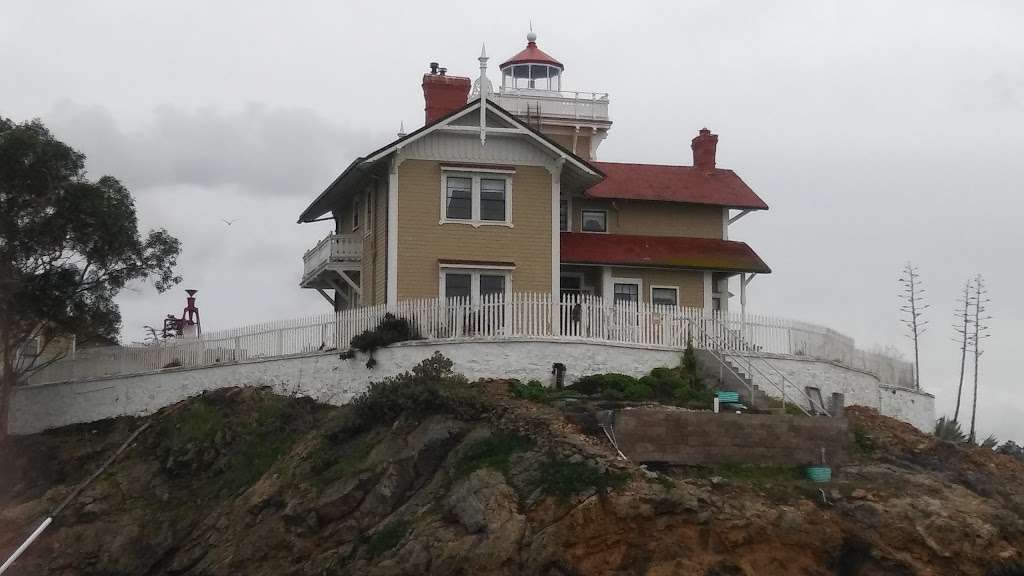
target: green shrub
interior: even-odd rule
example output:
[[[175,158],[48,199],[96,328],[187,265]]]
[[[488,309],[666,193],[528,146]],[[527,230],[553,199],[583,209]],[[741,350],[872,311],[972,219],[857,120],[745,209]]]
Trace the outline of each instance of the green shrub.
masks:
[[[472,418],[480,416],[486,408],[478,396],[473,394],[467,389],[465,377],[452,371],[453,362],[436,351],[431,357],[426,359],[416,366],[411,371],[371,383],[367,390],[352,399],[352,420],[345,423],[343,429],[348,434],[364,431],[380,425],[390,425],[403,415],[418,417],[438,413],[450,413],[460,417]]]
[[[629,474],[622,472],[602,472],[592,465],[585,462],[571,462],[551,458],[541,464],[539,478],[539,487],[544,494],[562,499],[566,499],[583,491],[593,489],[603,493],[607,490],[620,488],[629,482]]]
[[[526,451],[533,447],[534,443],[532,439],[517,434],[507,433],[497,433],[490,436],[468,444],[461,450],[453,469],[453,476],[462,477],[482,468],[491,468],[504,473],[508,472],[511,456],[517,453]]]
[[[367,544],[367,553],[371,558],[375,558],[386,552],[393,550],[409,533],[411,529],[407,522],[401,520],[397,520],[390,523],[371,536],[370,540]]]
[[[354,351],[358,350],[369,355],[366,366],[371,369],[377,364],[373,354],[376,350],[394,343],[405,341],[422,339],[421,335],[417,332],[407,319],[394,316],[390,313],[386,313],[382,319],[374,329],[365,331],[353,337],[350,341],[350,349],[339,356],[343,359],[350,359],[354,357]]]
[[[957,421],[949,419],[945,416],[938,418],[935,424],[934,434],[938,439],[960,443],[966,441],[966,437]]]
[[[604,394],[610,391],[618,392],[620,394],[624,394],[626,388],[637,383],[637,379],[624,374],[612,373],[596,374],[582,377],[576,380],[569,388],[583,394],[587,395]]]
[[[525,384],[518,381],[510,382],[509,390],[512,395],[517,398],[528,400],[536,402],[541,402],[547,399],[550,391],[537,380],[531,380]]]

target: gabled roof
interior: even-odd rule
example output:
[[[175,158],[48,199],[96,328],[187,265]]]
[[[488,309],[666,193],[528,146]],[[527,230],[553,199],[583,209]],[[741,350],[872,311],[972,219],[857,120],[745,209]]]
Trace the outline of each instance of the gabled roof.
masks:
[[[380,162],[402,147],[428,135],[432,132],[478,109],[481,102],[481,98],[475,98],[462,107],[372,152],[353,161],[346,170],[333,181],[300,215],[298,223],[310,222],[319,218],[333,209],[352,186],[357,186],[368,173]],[[531,137],[537,142],[566,160],[580,171],[596,179],[603,178],[603,173],[592,164],[573,153],[540,132],[519,120],[512,114],[488,99],[486,104],[489,111],[493,111],[504,121]]]
[[[564,65],[537,47],[536,41],[529,41],[527,47],[500,65],[499,69],[514,64],[524,64],[531,63],[552,65],[564,70]]]
[[[683,268],[733,272],[771,273],[770,267],[744,242],[699,238],[563,232],[560,236],[561,263]]]
[[[605,179],[586,191],[587,196],[598,198],[647,200],[716,205],[739,209],[758,210],[768,209],[768,205],[733,171],[724,169],[701,170],[691,166],[683,166],[603,162],[591,162],[606,175]]]

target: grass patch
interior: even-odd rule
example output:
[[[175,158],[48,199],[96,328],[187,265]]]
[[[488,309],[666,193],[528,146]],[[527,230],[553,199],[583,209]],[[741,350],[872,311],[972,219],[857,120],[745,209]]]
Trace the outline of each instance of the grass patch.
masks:
[[[629,480],[629,474],[622,472],[602,472],[595,467],[585,462],[570,462],[558,460],[552,458],[542,463],[540,468],[539,487],[544,494],[565,500],[576,494],[592,489],[602,493],[610,489],[616,489],[625,486]]]
[[[206,399],[201,397],[192,402],[176,419],[166,419],[161,423],[165,429],[162,435],[171,439],[171,446],[180,447],[193,443],[207,444],[213,442],[216,435],[225,425],[225,420],[221,409],[211,403]]]
[[[371,432],[352,439],[342,444],[338,444],[329,437],[321,438],[318,444],[309,454],[310,470],[309,482],[317,487],[322,487],[357,471],[365,462],[379,437],[377,433]]]
[[[297,415],[291,399],[274,396],[268,396],[261,399],[255,410],[253,418],[235,431],[239,436],[238,443],[228,456],[220,486],[232,492],[250,485],[264,475],[290,448],[298,437],[298,432],[291,427]]]
[[[763,466],[736,464],[722,464],[708,467],[695,467],[690,469],[695,477],[706,478],[717,476],[734,481],[758,485],[766,485],[805,480],[804,473],[804,467],[798,466]]]
[[[385,553],[394,549],[411,531],[411,527],[403,520],[397,520],[390,523],[371,536],[367,544],[367,553],[371,558],[375,558]]]
[[[481,468],[490,468],[506,474],[509,469],[511,458],[514,454],[527,451],[534,446],[533,440],[527,437],[516,434],[506,433],[498,433],[470,443],[461,450],[458,459],[453,468],[453,475],[457,478],[464,477]]]

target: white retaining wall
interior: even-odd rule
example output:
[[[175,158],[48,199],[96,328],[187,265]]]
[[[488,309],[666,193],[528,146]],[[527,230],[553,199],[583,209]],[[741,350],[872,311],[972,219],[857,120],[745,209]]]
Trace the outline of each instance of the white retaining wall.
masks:
[[[396,344],[376,352],[377,366],[372,370],[365,368],[365,355],[342,361],[336,352],[310,354],[251,361],[201,368],[174,368],[152,373],[113,377],[83,382],[33,385],[18,388],[13,399],[9,429],[12,434],[28,434],[55,427],[127,415],[144,415],[207,390],[236,386],[270,386],[280,393],[309,396],[326,403],[344,404],[366,388],[370,382],[407,371],[437,350],[454,362],[454,369],[471,380],[482,378],[517,378],[524,381],[536,379],[546,384],[553,384],[552,363],[565,363],[567,384],[582,375],[614,371],[640,377],[654,367],[678,365],[679,351],[608,344],[577,343],[531,339],[522,341],[434,342],[411,342]]]
[[[552,364],[558,361],[566,365],[566,383],[586,374],[617,372],[640,377],[654,367],[678,365],[680,354],[678,350],[604,343],[571,342],[533,338],[523,340],[410,342],[397,344],[377,352],[378,365],[372,370],[365,368],[365,356],[341,361],[336,352],[307,354],[197,368],[174,368],[148,373],[77,382],[32,385],[16,389],[11,410],[10,433],[29,434],[56,427],[125,415],[142,416],[204,391],[235,386],[270,386],[280,393],[309,396],[323,402],[342,405],[364,390],[371,381],[404,372],[438,351],[454,361],[455,369],[471,380],[482,378],[517,378],[524,381],[536,379],[546,384],[553,383]],[[826,397],[833,392],[844,392],[847,405],[858,404],[879,408],[881,412],[907,421],[923,429],[931,429],[933,418],[933,396],[919,392],[881,386],[877,379],[865,373],[819,361],[779,358],[771,360],[798,384],[805,381],[816,381]]]
[[[934,428],[934,396],[918,390],[893,386],[869,373],[830,362],[800,357],[789,357],[770,355],[767,360],[801,390],[809,386],[819,388],[827,406],[832,393],[843,393],[845,405],[859,405],[878,409],[881,414],[903,420],[926,432],[932,432]],[[751,379],[759,387],[772,397],[781,398],[781,394],[761,377],[755,373]]]

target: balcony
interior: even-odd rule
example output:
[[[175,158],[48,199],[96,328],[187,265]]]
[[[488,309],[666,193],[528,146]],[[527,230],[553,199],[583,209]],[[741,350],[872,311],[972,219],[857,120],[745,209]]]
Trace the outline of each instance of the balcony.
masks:
[[[300,285],[304,288],[313,288],[330,289],[336,287],[339,273],[344,272],[357,272],[361,270],[362,251],[362,236],[358,234],[330,234],[319,242],[310,250],[306,252],[303,259],[304,263],[303,276]]]
[[[608,108],[609,98],[607,93],[542,90],[502,86],[490,97],[493,101],[516,116],[526,116],[530,115],[556,119],[594,121],[600,123],[610,123]]]

